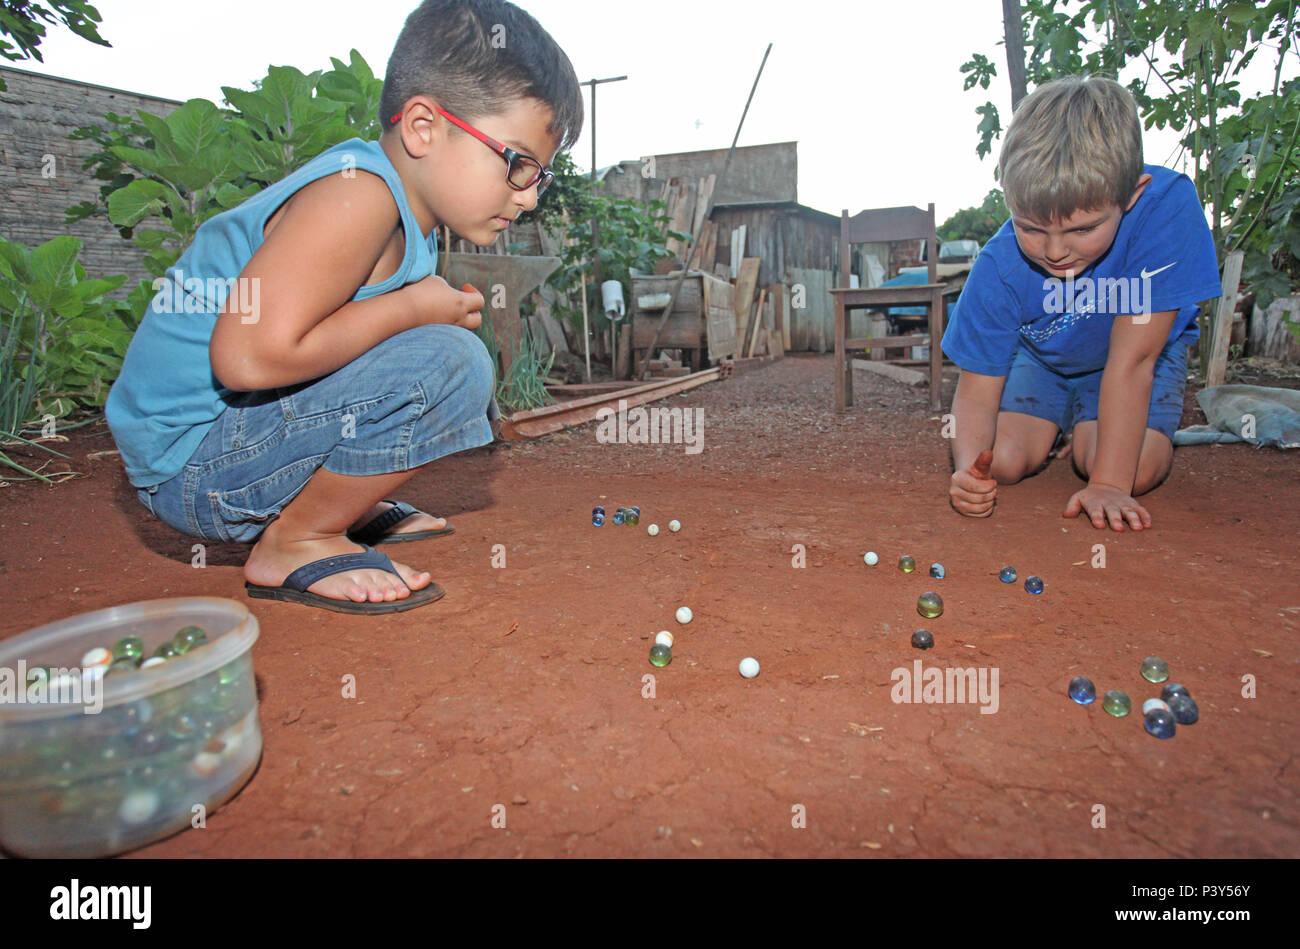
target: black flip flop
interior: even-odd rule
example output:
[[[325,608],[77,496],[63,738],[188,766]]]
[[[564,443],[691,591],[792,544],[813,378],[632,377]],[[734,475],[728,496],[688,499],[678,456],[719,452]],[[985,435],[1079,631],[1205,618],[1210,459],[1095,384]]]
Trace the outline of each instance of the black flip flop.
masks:
[[[356,543],[368,546],[373,546],[386,543],[403,543],[452,534],[455,529],[449,524],[444,529],[402,533],[391,533],[392,528],[396,527],[399,523],[414,515],[424,513],[406,503],[389,500],[384,501],[394,506],[389,510],[379,515],[358,530],[348,534],[349,539]]]
[[[442,599],[446,591],[435,583],[419,590],[413,590],[408,598],[391,601],[358,603],[350,600],[335,599],[308,592],[307,588],[324,578],[340,573],[358,569],[380,569],[400,576],[389,558],[367,546],[364,552],[330,557],[305,565],[291,573],[280,588],[244,583],[248,597],[297,603],[321,608],[335,612],[354,614],[383,614],[407,611]]]

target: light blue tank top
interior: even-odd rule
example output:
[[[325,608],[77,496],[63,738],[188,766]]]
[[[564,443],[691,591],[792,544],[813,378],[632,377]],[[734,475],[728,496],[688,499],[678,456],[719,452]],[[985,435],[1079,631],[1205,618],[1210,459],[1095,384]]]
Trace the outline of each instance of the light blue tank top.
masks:
[[[169,270],[131,342],[119,377],[110,390],[105,415],[132,484],[140,488],[155,486],[177,476],[227,406],[224,397],[232,394],[213,375],[209,355],[210,338],[236,278],[262,243],[267,220],[302,187],[334,173],[352,174],[354,169],[375,173],[388,184],[400,212],[405,238],[405,255],[396,273],[382,283],[362,286],[352,298],[355,302],[386,293],[433,275],[436,263],[436,235],[423,235],[408,203],[401,179],[378,143],[355,139],[333,146],[278,183],[207,221],[198,229],[193,243]],[[236,304],[248,305],[255,297],[236,286]]]

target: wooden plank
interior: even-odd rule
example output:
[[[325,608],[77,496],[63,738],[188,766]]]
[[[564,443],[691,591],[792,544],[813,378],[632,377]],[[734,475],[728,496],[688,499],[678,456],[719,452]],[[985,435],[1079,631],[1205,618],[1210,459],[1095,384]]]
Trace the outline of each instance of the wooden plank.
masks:
[[[1237,300],[1244,255],[1243,251],[1231,251],[1225,259],[1222,280],[1222,293],[1216,311],[1206,379],[1207,388],[1223,385],[1225,381],[1232,322]]]
[[[736,292],[734,298],[734,308],[738,339],[745,340],[750,327],[749,320],[753,299],[757,284],[760,262],[759,258],[744,258],[741,262],[739,274],[736,283]]]
[[[708,275],[702,275],[706,315],[706,330],[708,357],[713,362],[736,355],[738,350],[733,302],[734,288],[730,283]]]
[[[905,348],[913,346],[930,345],[930,337],[927,333],[906,335],[848,339],[844,342],[847,349],[889,348]]]
[[[774,315],[775,337],[772,343],[771,351],[774,355],[782,356],[789,345],[789,331],[785,324],[784,310],[785,306],[785,289],[783,284],[775,284],[770,288],[774,305]]]
[[[708,223],[705,216],[708,212],[717,180],[716,174],[711,174],[705,178],[699,180],[696,206],[691,228],[691,234],[701,234],[703,227]]]
[[[731,268],[730,277],[734,280],[739,280],[741,267],[743,263],[746,238],[746,225],[740,225],[731,232],[730,250]]]
[[[749,336],[749,341],[745,355],[752,358],[755,354],[755,346],[757,342],[759,331],[763,324],[763,316],[764,306],[766,299],[767,291],[765,287],[760,293],[759,299],[752,318],[753,326]]]
[[[852,369],[869,371],[908,385],[917,385],[925,383],[927,378],[926,373],[894,365],[890,363],[861,359],[852,359]]]

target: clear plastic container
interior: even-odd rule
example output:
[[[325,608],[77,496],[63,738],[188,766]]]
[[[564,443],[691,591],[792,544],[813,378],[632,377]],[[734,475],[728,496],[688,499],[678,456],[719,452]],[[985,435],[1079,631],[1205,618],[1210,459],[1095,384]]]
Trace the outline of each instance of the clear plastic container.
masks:
[[[251,648],[258,635],[258,623],[244,605],[220,598],[177,598],[142,602],[75,616],[0,641],[0,846],[17,855],[36,857],[97,857],[130,850],[199,823],[241,789],[257,768],[262,748]],[[143,638],[145,656],[190,624],[204,629],[208,642],[152,668],[112,673],[88,687],[79,662],[95,646],[109,647],[128,634]],[[66,671],[59,701],[27,684],[26,671],[39,664]]]

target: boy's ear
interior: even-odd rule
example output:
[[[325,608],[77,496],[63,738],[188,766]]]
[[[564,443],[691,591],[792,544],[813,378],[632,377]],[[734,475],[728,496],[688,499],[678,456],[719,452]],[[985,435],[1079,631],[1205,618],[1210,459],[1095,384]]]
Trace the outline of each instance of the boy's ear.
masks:
[[[1134,206],[1149,183],[1153,180],[1152,175],[1145,173],[1139,179],[1127,205],[1124,209],[1126,212]]]
[[[408,151],[423,153],[428,147],[437,130],[448,124],[437,111],[438,103],[431,97],[424,95],[418,95],[407,101],[397,122],[391,124],[391,128],[398,130]],[[389,117],[390,123],[393,117]]]

